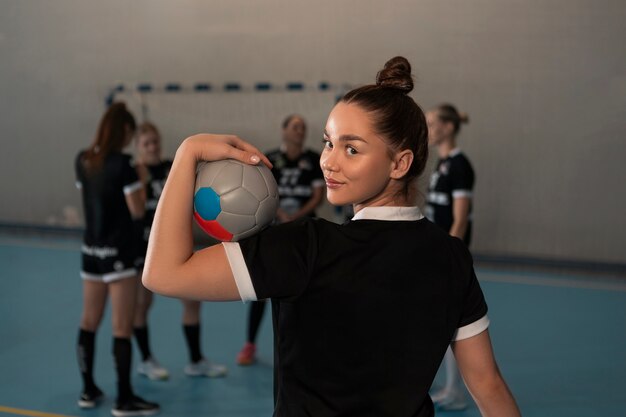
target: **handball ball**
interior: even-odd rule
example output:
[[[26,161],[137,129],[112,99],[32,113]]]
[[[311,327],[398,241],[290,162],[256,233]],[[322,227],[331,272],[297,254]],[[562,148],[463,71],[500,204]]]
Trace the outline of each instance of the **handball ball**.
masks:
[[[278,194],[277,185],[271,171],[263,164],[251,165],[230,159],[211,162],[203,162],[199,164],[196,175],[194,199],[194,217],[198,224],[207,234],[220,241],[237,241],[254,234],[261,230],[272,222],[275,216],[278,205]]]

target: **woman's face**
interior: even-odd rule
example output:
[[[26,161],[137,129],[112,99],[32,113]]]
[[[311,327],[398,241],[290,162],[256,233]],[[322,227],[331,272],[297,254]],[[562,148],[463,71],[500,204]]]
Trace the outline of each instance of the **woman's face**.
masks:
[[[305,140],[306,134],[306,124],[304,120],[298,116],[293,116],[288,124],[283,130],[283,140],[288,144],[299,146],[303,146]]]
[[[149,165],[157,165],[161,160],[161,146],[160,139],[157,133],[148,130],[147,132],[139,134],[137,140],[137,155],[139,160],[143,163]]]
[[[369,116],[362,108],[354,104],[338,103],[328,117],[324,137],[324,148],[320,160],[320,164],[323,171],[327,187],[327,198],[331,204],[338,205],[355,204],[363,207],[371,205],[384,205],[386,199],[392,195],[389,185],[391,180],[390,175],[394,165],[389,153],[389,147],[379,135],[375,132]]]
[[[450,131],[451,124],[444,122],[439,118],[437,110],[431,110],[426,113],[426,116],[428,128],[428,137],[429,145],[436,146],[440,144],[450,136],[451,129]]]

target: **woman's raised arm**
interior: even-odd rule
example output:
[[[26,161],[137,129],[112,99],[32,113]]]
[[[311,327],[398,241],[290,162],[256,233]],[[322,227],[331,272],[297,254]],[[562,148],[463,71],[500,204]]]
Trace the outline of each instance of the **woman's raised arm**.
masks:
[[[173,297],[200,300],[236,300],[240,298],[229,263],[222,245],[215,245],[194,253],[193,248],[192,221],[196,168],[198,161],[213,161],[225,159],[235,159],[245,163],[254,164],[261,162],[271,166],[266,157],[255,147],[235,136],[201,134],[187,138],[178,149],[163,192],[160,198],[150,236],[147,255],[142,278],[144,286],[154,292]]]

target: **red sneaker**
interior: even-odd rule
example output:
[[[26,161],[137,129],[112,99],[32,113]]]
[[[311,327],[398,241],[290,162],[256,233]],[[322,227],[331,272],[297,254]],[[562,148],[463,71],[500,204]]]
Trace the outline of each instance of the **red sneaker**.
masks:
[[[236,360],[238,365],[243,366],[248,366],[253,364],[256,360],[255,354],[256,352],[256,345],[250,342],[246,342],[242,349],[238,354]]]

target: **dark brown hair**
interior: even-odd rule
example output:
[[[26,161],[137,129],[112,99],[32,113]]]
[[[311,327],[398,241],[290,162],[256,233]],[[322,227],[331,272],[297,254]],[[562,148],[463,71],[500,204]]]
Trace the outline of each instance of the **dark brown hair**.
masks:
[[[461,124],[469,123],[469,116],[465,113],[458,112],[458,111],[454,105],[447,103],[438,105],[436,109],[438,118],[443,122],[448,123],[452,123],[454,131],[453,132],[455,136],[459,132]]]
[[[109,107],[102,118],[97,129],[95,138],[92,144],[84,153],[82,159],[85,168],[88,173],[93,173],[101,168],[104,160],[112,151],[121,151],[125,145],[126,135],[126,129],[129,128],[134,132],[136,129],[136,123],[134,117],[127,109],[125,103],[121,102],[116,102]]]
[[[426,119],[422,110],[414,100],[408,95],[413,89],[413,81],[410,64],[406,58],[399,56],[388,60],[383,69],[378,72],[376,78],[376,84],[368,85],[352,90],[342,97],[339,101],[348,104],[356,104],[373,115],[373,125],[378,134],[384,137],[392,151],[398,151],[408,149],[412,151],[414,156],[412,164],[403,180],[405,185],[404,192],[408,193],[411,182],[422,174],[428,158],[428,135]]]

